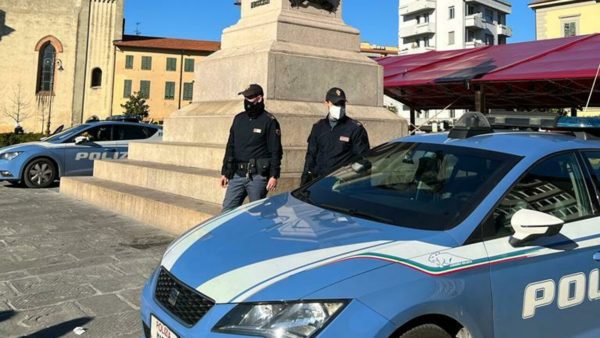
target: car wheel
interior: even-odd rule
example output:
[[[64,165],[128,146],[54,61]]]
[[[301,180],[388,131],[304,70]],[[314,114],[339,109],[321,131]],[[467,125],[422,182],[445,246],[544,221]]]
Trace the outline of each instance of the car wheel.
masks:
[[[32,161],[26,166],[23,175],[23,181],[27,187],[32,188],[45,188],[51,185],[57,177],[57,170],[54,164],[51,160],[44,158],[40,158]]]
[[[414,328],[408,331],[402,335],[397,338],[452,338],[450,334],[440,327],[436,325],[430,324],[424,324],[426,325],[421,325]]]

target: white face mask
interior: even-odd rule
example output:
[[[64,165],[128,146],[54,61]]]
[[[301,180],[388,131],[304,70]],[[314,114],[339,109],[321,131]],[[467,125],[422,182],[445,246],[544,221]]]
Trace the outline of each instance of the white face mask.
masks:
[[[331,105],[329,108],[329,116],[332,121],[336,121],[342,118],[343,114],[343,107],[339,106]]]

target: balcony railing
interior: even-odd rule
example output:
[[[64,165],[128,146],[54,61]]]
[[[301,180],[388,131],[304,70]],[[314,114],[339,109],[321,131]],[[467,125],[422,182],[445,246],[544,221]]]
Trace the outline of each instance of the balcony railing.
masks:
[[[498,35],[508,36],[508,37],[512,36],[512,29],[509,27],[505,25],[498,25],[497,32]]]
[[[400,9],[400,15],[408,15],[416,13],[427,10],[436,10],[436,0],[413,0],[404,5]]]
[[[485,27],[485,21],[484,21],[482,13],[477,13],[475,14],[469,15],[465,17],[465,26],[468,28],[475,28],[484,29]]]
[[[476,47],[485,46],[485,44],[482,40],[474,39],[475,40],[467,41],[465,44],[467,48],[472,48]]]
[[[431,34],[435,33],[435,26],[433,23],[429,22],[430,23],[423,23],[414,25],[406,26],[402,26],[400,33],[400,37],[403,38],[419,35],[426,34]]]

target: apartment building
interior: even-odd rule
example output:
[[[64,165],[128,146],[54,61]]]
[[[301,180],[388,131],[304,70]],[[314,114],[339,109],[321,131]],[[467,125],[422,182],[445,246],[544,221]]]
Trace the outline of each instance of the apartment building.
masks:
[[[488,45],[505,44],[508,37],[512,36],[512,29],[506,25],[507,15],[511,13],[511,3],[506,0],[400,0],[399,15],[400,20],[399,29],[399,44],[400,54],[407,54],[420,53],[432,50],[446,50],[470,48]]]

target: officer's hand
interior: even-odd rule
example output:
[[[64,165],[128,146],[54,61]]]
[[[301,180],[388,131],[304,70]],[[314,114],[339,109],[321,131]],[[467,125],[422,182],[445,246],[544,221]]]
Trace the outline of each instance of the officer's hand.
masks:
[[[221,182],[221,187],[223,188],[227,187],[228,183],[228,179],[227,177],[223,175],[221,178],[220,184]]]
[[[273,177],[271,177],[268,182],[267,185],[267,191],[274,191],[277,185],[277,179]]]

